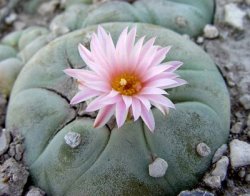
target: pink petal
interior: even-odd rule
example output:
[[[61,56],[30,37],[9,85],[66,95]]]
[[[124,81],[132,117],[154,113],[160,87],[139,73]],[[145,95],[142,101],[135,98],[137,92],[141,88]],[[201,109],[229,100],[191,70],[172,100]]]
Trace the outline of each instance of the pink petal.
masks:
[[[93,97],[100,95],[100,92],[90,89],[86,88],[83,89],[74,96],[71,101],[70,104],[77,104],[81,102],[85,101]]]
[[[155,56],[154,57],[153,62],[152,60],[153,64],[152,62],[151,66],[155,66],[161,63],[165,58],[167,54],[170,50],[171,48],[171,46],[170,46],[163,48],[159,49]]]
[[[109,105],[101,109],[99,110],[101,111],[99,111],[94,123],[94,126],[95,128],[104,126],[112,116],[114,113],[115,109],[115,105]]]
[[[164,115],[168,114],[169,113],[169,109],[168,108],[164,106],[159,104],[152,101],[151,100],[151,104],[161,111]]]
[[[166,71],[168,72],[172,72],[179,68],[183,63],[178,61],[173,61],[169,62],[166,63],[162,64],[161,64],[158,66],[154,66],[147,70],[147,73],[144,75],[143,80],[143,81],[147,81],[147,80],[152,78]]]
[[[130,52],[131,52],[134,46],[135,39],[136,35],[136,30],[137,32],[136,27],[133,27],[128,34],[127,41],[127,51]]]
[[[163,95],[149,95],[144,97],[148,99],[151,101],[153,101],[153,102],[161,105],[168,108],[175,108],[175,106],[168,98]]]
[[[128,113],[128,109],[126,107],[125,103],[122,101],[121,101],[117,103],[116,106],[116,120],[118,128],[120,128],[124,123],[127,117]]]
[[[140,117],[141,111],[141,106],[140,102],[137,98],[133,97],[132,100],[132,109],[134,120],[135,121]]]
[[[98,91],[106,93],[110,91],[111,89],[111,87],[109,83],[108,82],[98,81],[93,81],[89,82],[91,81],[86,81],[85,86],[87,86],[87,87],[92,89]]]
[[[179,78],[175,78],[177,79],[173,79],[177,82],[176,83],[168,86],[163,89],[165,89],[172,88],[184,85],[185,84],[186,84],[188,83],[184,80]]]
[[[140,54],[143,44],[145,37],[144,35],[144,37],[140,38],[135,45],[133,49],[132,54],[130,61],[130,65],[132,66],[131,68],[135,69],[139,59]]]
[[[183,65],[183,62],[177,61],[171,61],[163,63],[166,65],[170,65],[172,66],[168,69],[166,70],[169,72],[173,72]]]
[[[143,105],[141,108],[141,117],[146,125],[152,133],[153,131],[154,133],[155,125],[154,117],[151,110],[148,111]]]
[[[87,112],[92,112],[98,110],[99,110],[99,109],[104,107],[104,105],[102,101],[103,96],[100,96],[98,97],[88,104],[87,108],[84,110]]]
[[[90,68],[91,69],[95,72],[100,76],[104,77],[108,77],[108,75],[105,69],[96,64],[93,58],[92,57],[92,53],[86,48],[81,44],[79,44],[78,47],[79,53],[82,58],[84,61]]]
[[[122,97],[127,109],[131,106],[132,102],[132,98],[133,97],[129,96],[122,95]]]
[[[146,83],[146,86],[151,87],[158,87],[158,88],[160,87],[164,87],[172,85],[177,83],[178,82],[172,79],[166,79],[168,78],[164,79],[157,79],[156,77],[156,79]]]
[[[150,110],[151,106],[150,101],[148,99],[141,95],[136,95],[138,96],[134,96],[139,100],[140,100],[141,105],[143,106],[148,110]]]
[[[150,87],[144,87],[140,92],[140,94],[144,95],[147,94],[167,94],[167,92],[160,88]]]
[[[127,51],[127,35],[128,27],[126,27],[121,34],[118,39],[116,46],[116,55],[115,53],[117,61],[117,62],[119,65],[120,66],[126,66],[128,64]]]
[[[117,95],[115,95],[116,92],[115,91],[111,91],[109,94],[105,95],[103,95],[97,98],[90,103],[88,105],[86,109],[87,112],[92,112],[97,110],[105,106],[106,105],[112,105],[116,103],[122,101],[121,96]]]
[[[65,69],[64,72],[65,73],[68,75],[77,79],[80,81],[89,80],[100,80],[100,77],[94,73],[94,72],[82,69]]]

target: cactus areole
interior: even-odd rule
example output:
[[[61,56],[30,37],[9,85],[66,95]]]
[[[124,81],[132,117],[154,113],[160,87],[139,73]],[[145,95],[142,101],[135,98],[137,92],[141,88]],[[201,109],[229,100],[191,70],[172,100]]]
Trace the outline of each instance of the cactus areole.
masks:
[[[165,117],[158,109],[152,108],[152,114],[155,120],[155,130],[152,134],[140,118],[135,122],[131,121],[126,122],[119,129],[112,123],[100,128],[92,128],[97,113],[84,113],[87,106],[86,102],[71,106],[70,101],[78,91],[78,84],[73,78],[66,75],[62,70],[69,69],[84,69],[88,66],[82,61],[77,48],[79,43],[90,50],[90,35],[98,30],[96,25],[72,32],[53,41],[38,52],[25,66],[21,72],[14,86],[8,107],[6,124],[8,129],[21,132],[25,138],[25,160],[30,169],[32,179],[35,184],[45,190],[47,194],[55,196],[64,195],[177,195],[182,189],[189,189],[197,183],[210,165],[212,157],[216,149],[226,142],[229,128],[230,106],[228,93],[222,77],[210,57],[195,44],[174,32],[158,26],[136,23],[111,23],[102,25],[105,30],[110,33],[115,43],[123,29],[137,25],[137,32],[136,43],[140,37],[145,36],[145,42],[153,37],[157,37],[155,44],[163,47],[172,46],[167,56],[161,63],[177,60],[183,62],[183,66],[175,72],[189,84],[169,90],[168,98],[172,100],[177,110],[172,110]],[[69,133],[79,134],[80,141],[73,148],[65,142],[65,137]],[[207,156],[200,156],[196,150],[197,145],[203,142],[210,147],[211,153]],[[131,81],[127,76],[122,76],[113,84],[115,89]],[[70,139],[71,144],[76,139]]]

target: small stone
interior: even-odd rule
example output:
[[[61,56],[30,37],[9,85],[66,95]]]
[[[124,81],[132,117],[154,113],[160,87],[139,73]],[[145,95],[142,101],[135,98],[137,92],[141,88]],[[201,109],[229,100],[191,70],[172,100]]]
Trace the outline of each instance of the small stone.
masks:
[[[208,156],[211,152],[210,148],[207,144],[203,143],[199,143],[196,148],[197,152],[200,156],[204,157]]]
[[[38,9],[38,13],[43,16],[44,16],[48,15],[53,14],[57,7],[60,3],[60,1],[58,0],[51,0],[53,1],[46,2],[41,4],[39,8]]]
[[[81,141],[81,135],[79,133],[73,132],[71,132],[71,131],[67,133],[64,137],[66,144],[68,144],[71,148],[75,148],[80,145]]]
[[[208,24],[204,27],[203,31],[204,33],[204,37],[206,38],[213,39],[219,36],[219,32],[217,28],[213,25]]]
[[[214,176],[220,176],[220,180],[223,181],[225,178],[227,174],[228,164],[229,166],[229,161],[228,157],[224,156],[216,163],[216,164],[215,168],[212,170],[211,175]]]
[[[155,178],[162,177],[164,176],[166,172],[168,167],[168,163],[163,159],[160,158],[156,158],[153,163],[152,162],[149,166],[149,174],[150,176]]]
[[[246,14],[246,13],[239,8],[238,8],[237,4],[231,3],[229,4],[227,4],[224,9],[225,9],[225,22],[231,26],[237,29],[242,30],[244,29],[243,24],[243,19]]]
[[[245,166],[250,164],[250,144],[247,143],[239,140],[238,139],[234,139],[234,140],[230,142],[230,159],[232,167],[236,168],[237,167]]]
[[[23,189],[25,184],[26,184],[28,177],[29,174],[25,167],[21,164],[17,163],[13,158],[9,158],[11,159],[6,160],[3,165],[0,165],[0,195],[18,195],[16,196],[22,195]]]
[[[239,171],[238,175],[239,177],[244,178],[246,174],[246,170],[243,168]]]
[[[26,196],[44,196],[45,194],[46,193],[39,188],[35,187],[31,186],[33,187],[30,187],[28,193],[27,191]]]
[[[241,96],[239,100],[241,104],[242,104],[245,109],[250,109],[250,95],[246,94],[242,96]]]
[[[7,150],[9,148],[9,144],[11,139],[10,133],[4,129],[1,131],[0,129],[0,155],[4,154]]]
[[[52,24],[50,27],[51,30],[53,34],[53,37],[55,37],[68,33],[70,30],[68,27],[61,25],[60,26],[56,24]]]
[[[247,126],[250,127],[250,115],[249,113],[247,120]]]
[[[246,4],[249,5],[250,5],[250,0],[246,0]]]
[[[214,194],[209,192],[198,189],[194,189],[196,190],[188,191],[183,191],[177,196],[214,196]]]
[[[221,183],[220,176],[208,176],[210,175],[206,176],[203,180],[207,186],[212,187],[210,188],[214,188],[216,189],[221,187]]]
[[[19,161],[20,160],[22,159],[23,151],[24,153],[24,148],[22,144],[17,144],[15,147],[15,159]]]
[[[242,130],[242,122],[238,122],[234,124],[231,129],[230,132],[235,134],[239,134]]]
[[[196,41],[197,44],[203,44],[204,42],[204,37],[200,36],[199,36]]]
[[[10,15],[5,18],[5,23],[10,25],[11,24],[17,19],[17,14],[13,13],[10,14]]]
[[[16,153],[15,149],[15,145],[16,144],[12,143],[9,145],[9,149],[8,152],[9,156],[14,157]]]
[[[25,23],[21,21],[16,21],[14,24],[14,29],[17,31],[22,30],[26,27],[26,23]]]
[[[223,144],[220,148],[218,148],[214,155],[213,160],[212,158],[212,163],[215,163],[216,162],[227,152],[228,148],[227,144]]]
[[[245,178],[246,183],[247,182],[250,182],[250,174],[247,174]]]

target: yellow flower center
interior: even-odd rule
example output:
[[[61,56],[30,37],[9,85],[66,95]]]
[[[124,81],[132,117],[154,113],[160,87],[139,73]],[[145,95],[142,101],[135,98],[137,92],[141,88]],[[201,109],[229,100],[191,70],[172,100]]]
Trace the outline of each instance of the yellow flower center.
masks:
[[[142,86],[139,78],[134,74],[126,73],[124,73],[117,76],[112,80],[112,84],[111,84],[113,89],[119,92],[123,95],[131,96],[136,94],[141,90]]]

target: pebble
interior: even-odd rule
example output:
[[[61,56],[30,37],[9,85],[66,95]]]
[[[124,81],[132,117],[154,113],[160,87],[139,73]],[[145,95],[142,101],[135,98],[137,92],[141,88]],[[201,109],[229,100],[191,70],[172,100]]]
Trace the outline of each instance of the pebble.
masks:
[[[38,9],[38,13],[43,16],[44,16],[48,15],[53,14],[57,7],[60,3],[60,1],[58,0],[51,0],[53,1],[46,2],[41,4],[39,8]]]
[[[214,176],[219,176],[221,181],[223,181],[225,178],[227,174],[228,164],[229,166],[229,160],[227,156],[223,156],[216,164],[215,168],[212,170],[211,175]]]
[[[196,39],[196,43],[199,44],[203,44],[204,42],[204,37],[200,36]]]
[[[241,96],[239,100],[241,104],[242,104],[245,109],[250,109],[250,95],[246,94],[242,96]]]
[[[68,27],[62,25],[52,24],[51,23],[50,28],[52,32],[55,37],[68,33],[70,30]]]
[[[205,157],[209,155],[211,153],[211,149],[210,148],[207,144],[203,143],[199,143],[196,148],[197,152],[200,156]]]
[[[209,39],[213,39],[219,36],[219,32],[217,28],[213,25],[209,24],[208,24],[204,27],[203,31],[204,33],[204,37]]]
[[[212,163],[215,163],[216,162],[227,152],[228,148],[227,144],[223,144],[220,148],[218,148],[214,155],[213,160],[212,158]]]
[[[250,182],[250,174],[247,174],[245,178],[246,183],[247,182]]]
[[[220,176],[213,176],[207,175],[209,176],[205,176],[205,178],[203,180],[207,186],[211,187],[212,188],[217,189],[221,187],[221,181]]]
[[[18,161],[22,159],[23,151],[24,153],[24,148],[22,144],[17,144],[15,147],[15,159]]]
[[[9,144],[11,139],[10,133],[4,129],[1,131],[0,129],[0,155],[4,154],[7,150],[9,148]]]
[[[11,13],[10,15],[5,18],[5,23],[10,25],[11,24],[15,21],[17,20],[17,14],[15,13]]]
[[[67,133],[64,137],[66,144],[68,144],[71,148],[75,148],[80,145],[81,141],[81,135],[78,133],[70,131],[70,132]]]
[[[247,120],[247,126],[250,127],[250,115],[249,113]]]
[[[244,29],[243,20],[243,19],[246,14],[246,13],[239,8],[238,8],[237,4],[233,3],[229,3],[231,4],[227,4],[224,9],[225,9],[225,22],[231,26],[237,29],[242,30]]]
[[[239,171],[238,175],[240,178],[244,178],[246,174],[246,170],[243,168]]]
[[[162,177],[164,176],[167,170],[168,166],[168,164],[164,159],[160,158],[156,158],[153,163],[152,162],[149,166],[149,174],[150,176],[155,178]]]
[[[230,132],[235,134],[239,134],[242,130],[242,122],[238,122],[234,124],[231,129]]]
[[[177,196],[214,196],[214,194],[209,192],[198,189],[194,189],[196,190],[188,191],[183,191]]]
[[[33,187],[34,186],[30,187],[28,192],[27,192],[25,196],[45,196],[45,192],[40,189],[41,188]]]
[[[233,168],[238,167],[245,166],[250,164],[250,144],[247,143],[243,141],[237,140],[239,139],[234,139],[234,140],[230,142],[229,147],[230,145],[230,158],[231,164]]]
[[[0,165],[0,195],[13,195],[18,196],[22,195],[23,189],[25,184],[26,184],[28,177],[29,174],[25,167],[21,164],[17,163],[13,158],[10,158],[3,163],[3,165]]]

